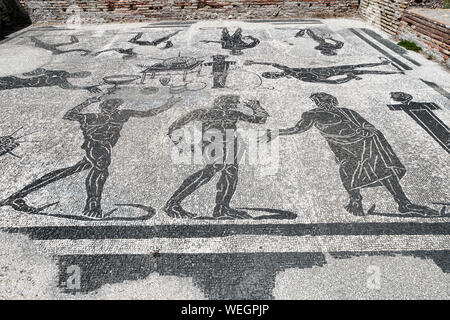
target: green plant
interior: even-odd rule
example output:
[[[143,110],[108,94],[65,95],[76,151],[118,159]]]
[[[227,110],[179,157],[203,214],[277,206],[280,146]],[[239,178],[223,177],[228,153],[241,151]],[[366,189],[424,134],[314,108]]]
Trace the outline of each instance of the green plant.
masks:
[[[450,0],[444,0],[443,7],[445,9],[450,9]]]
[[[397,43],[400,46],[404,47],[405,49],[413,51],[418,52],[421,50],[421,47],[417,46],[413,41],[409,41],[409,40],[402,39],[401,41]]]

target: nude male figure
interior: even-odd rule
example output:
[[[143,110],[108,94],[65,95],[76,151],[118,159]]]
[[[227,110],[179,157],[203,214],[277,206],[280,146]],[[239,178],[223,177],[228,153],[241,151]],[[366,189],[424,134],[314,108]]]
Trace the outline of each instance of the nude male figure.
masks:
[[[359,69],[366,67],[374,67],[384,65],[389,65],[390,63],[387,59],[381,58],[382,61],[378,63],[371,63],[352,65],[346,65],[326,67],[306,68],[293,68],[276,63],[271,63],[250,61],[246,61],[244,65],[267,65],[282,70],[281,72],[263,72],[262,77],[269,79],[276,79],[284,77],[288,78],[292,77],[302,81],[308,82],[319,83],[340,84],[348,82],[352,80],[361,80],[360,75],[369,74],[402,74],[402,72],[386,71]],[[329,79],[338,76],[345,76],[337,79]]]
[[[70,45],[74,44],[79,43],[79,42],[78,38],[74,35],[73,34],[70,38],[70,42],[64,43],[51,44],[38,39],[35,37],[30,37],[31,41],[33,41],[36,47],[38,47],[52,52],[53,55],[58,55],[67,53],[72,52],[82,52],[81,56],[85,56],[87,55],[91,52],[90,50],[82,49],[74,49],[64,50],[58,49],[58,47]]]
[[[260,44],[260,40],[252,36],[242,36],[242,29],[238,28],[233,35],[230,35],[228,29],[224,28],[222,31],[221,41],[209,40],[203,40],[200,42],[209,43],[220,43],[223,50],[224,49],[231,50],[231,55],[239,55],[243,54],[242,50],[243,50],[255,47]],[[249,42],[244,41],[244,39],[249,39]]]
[[[236,132],[238,122],[240,121],[258,124],[264,124],[269,115],[265,109],[261,107],[258,101],[248,101],[243,103],[252,110],[252,114],[247,114],[237,110],[241,98],[236,95],[222,95],[215,99],[212,108],[194,110],[173,123],[169,129],[169,137],[192,121],[198,121],[202,123],[202,134],[203,138],[202,149],[206,166],[185,179],[166,204],[165,211],[169,216],[179,218],[192,218],[196,215],[182,208],[181,203],[187,197],[212,179],[216,174],[220,174],[220,178],[216,188],[216,203],[213,213],[213,217],[219,219],[239,219],[252,218],[244,211],[238,210],[230,207],[230,203],[237,187],[238,180],[239,158],[238,144]],[[222,156],[217,159],[209,159],[205,151],[213,143],[218,144],[221,151]],[[233,134],[233,139],[225,139],[230,136],[230,130]],[[181,140],[173,140],[176,145]],[[214,137],[209,135],[214,133]]]
[[[13,76],[0,77],[0,90],[6,90],[24,88],[31,88],[52,87],[56,86],[68,90],[87,90],[92,93],[98,93],[102,91],[96,86],[79,86],[71,84],[68,80],[70,78],[85,78],[91,75],[91,73],[86,71],[74,72],[69,72],[62,70],[49,70],[42,68],[38,68],[38,69],[22,74],[28,78],[21,78]]]
[[[326,36],[320,36],[316,34],[310,29],[302,29],[294,36],[297,37],[302,37],[305,35],[305,31],[307,33],[309,37],[318,43],[318,44],[314,49],[318,50],[322,53],[321,54],[329,56],[336,55],[337,55],[336,50],[341,49],[344,45],[343,41],[336,40],[330,37],[331,36],[324,37]]]
[[[19,211],[31,213],[36,213],[38,209],[28,206],[24,199],[28,195],[50,184],[82,171],[89,170],[85,183],[87,196],[86,204],[82,215],[90,219],[97,220],[105,217],[102,210],[101,203],[103,189],[109,174],[108,168],[111,162],[112,149],[118,142],[123,125],[131,118],[141,118],[154,116],[169,109],[178,102],[179,98],[172,97],[162,106],[144,111],[140,111],[118,108],[125,102],[121,99],[108,99],[100,103],[100,113],[82,113],[83,109],[94,103],[101,101],[101,96],[89,99],[68,111],[64,116],[65,120],[79,122],[85,140],[81,148],[85,151],[85,156],[73,166],[56,170],[45,175],[29,184],[0,203],[0,207],[8,205]]]

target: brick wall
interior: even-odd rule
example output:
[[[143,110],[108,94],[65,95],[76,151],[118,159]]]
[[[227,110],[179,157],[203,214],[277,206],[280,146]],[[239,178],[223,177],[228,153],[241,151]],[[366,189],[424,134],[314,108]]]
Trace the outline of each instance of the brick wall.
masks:
[[[365,19],[378,26],[383,30],[393,35],[396,35],[404,12],[409,8],[413,8],[417,7],[424,8],[442,8],[443,6],[444,0],[360,0],[359,12]]]
[[[445,23],[424,15],[413,10],[409,10],[404,13],[398,29],[397,34],[398,38],[406,39],[414,42],[421,47],[424,52],[431,55],[434,58],[444,63],[450,68],[450,62],[449,58],[450,54],[450,25],[446,25]]]
[[[169,20],[174,19],[186,20],[224,18],[239,18],[243,19],[260,18],[321,17],[343,16],[357,13],[359,0],[307,0],[297,1],[287,0],[283,1],[263,0],[230,0],[226,1],[190,0],[161,0],[157,1],[139,0],[80,0],[76,1],[70,0],[20,0],[29,14],[33,22],[40,23],[45,22],[49,23],[65,21],[69,18],[77,19],[83,23],[94,23],[122,21],[145,21],[153,19]]]
[[[372,23],[378,26],[383,30],[395,36],[399,25],[404,11],[409,7],[409,0],[361,0],[359,11],[362,16],[367,20]]]
[[[421,9],[413,9],[416,8],[443,8],[443,0],[361,0],[359,9],[359,13],[368,21],[376,25],[393,36],[398,40],[403,39],[409,40],[414,42],[422,48],[422,52],[445,64],[450,67],[449,55],[450,53],[450,42],[449,38],[450,32],[450,26],[436,20],[436,18],[426,17],[419,13]]]

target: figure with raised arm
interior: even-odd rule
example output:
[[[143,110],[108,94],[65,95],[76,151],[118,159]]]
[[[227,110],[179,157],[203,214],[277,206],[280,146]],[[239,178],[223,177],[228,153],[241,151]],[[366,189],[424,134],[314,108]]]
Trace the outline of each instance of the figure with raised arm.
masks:
[[[79,42],[78,38],[74,35],[73,34],[70,38],[70,42],[53,44],[45,42],[36,38],[37,37],[30,37],[31,41],[35,44],[35,47],[38,47],[52,52],[53,55],[59,55],[72,52],[82,52],[81,56],[85,56],[87,55],[91,52],[90,50],[82,49],[76,49],[62,50],[58,48],[58,47],[70,45],[79,43]]]
[[[376,63],[369,63],[353,65],[346,65],[326,67],[304,68],[294,68],[276,63],[259,62],[251,61],[246,61],[244,65],[267,65],[282,71],[280,72],[267,71],[262,73],[262,77],[269,79],[288,78],[295,78],[302,81],[317,83],[340,84],[348,82],[352,80],[361,80],[360,75],[369,74],[377,74],[381,75],[394,74],[404,74],[401,72],[390,71],[372,70],[362,69],[360,68],[374,67],[384,65],[389,65],[390,61],[384,58],[379,58],[383,61]],[[341,77],[336,79],[330,79],[335,77]]]
[[[8,205],[18,211],[35,213],[39,210],[26,204],[24,197],[50,184],[85,170],[89,170],[85,183],[87,196],[86,204],[82,214],[86,218],[97,220],[106,217],[102,210],[101,203],[103,189],[109,174],[108,169],[111,163],[112,148],[118,143],[123,125],[131,118],[144,118],[154,116],[169,109],[178,102],[179,98],[172,97],[162,106],[144,111],[140,111],[118,108],[125,102],[121,99],[116,98],[103,100],[100,104],[100,113],[83,113],[82,111],[91,104],[101,101],[101,96],[89,99],[68,111],[63,119],[80,123],[81,130],[85,141],[81,147],[86,154],[79,162],[72,166],[56,170],[46,174],[12,195],[0,203],[0,207]]]
[[[224,49],[231,50],[231,55],[239,55],[243,54],[242,50],[253,48],[260,44],[260,40],[254,37],[249,35],[245,36],[242,36],[242,29],[238,28],[233,35],[230,35],[228,29],[224,28],[222,31],[221,41],[209,40],[203,40],[200,42],[209,43],[220,43],[223,50]],[[244,41],[245,38],[251,41]]]
[[[38,69],[22,74],[28,78],[21,78],[13,76],[0,77],[0,90],[7,90],[23,88],[31,88],[52,87],[56,86],[63,89],[70,90],[87,90],[92,93],[98,93],[102,91],[96,86],[79,86],[71,84],[68,80],[70,78],[85,78],[90,76],[91,72],[86,71],[74,72],[69,72],[61,70],[49,70],[42,68],[38,68]]]
[[[305,31],[307,33],[310,38],[317,42],[318,44],[314,49],[318,50],[324,55],[330,56],[337,55],[337,50],[342,48],[345,44],[341,41],[333,39],[331,36],[326,36],[328,37],[318,35],[315,33],[310,29],[302,29],[294,36],[297,37],[302,37],[305,35]]]
[[[198,120],[202,125],[202,150],[206,166],[185,179],[166,204],[165,210],[168,215],[175,218],[192,218],[196,215],[187,211],[180,205],[182,201],[202,186],[210,181],[215,175],[220,174],[220,178],[216,187],[216,202],[212,216],[217,219],[239,219],[252,218],[244,211],[235,209],[229,206],[238,184],[239,150],[237,135],[237,123],[240,121],[258,124],[264,124],[269,115],[258,101],[244,101],[245,106],[252,110],[252,114],[245,113],[237,110],[241,98],[237,95],[222,95],[215,99],[212,108],[194,110],[173,123],[169,129],[169,134],[176,145],[181,141],[174,138],[174,133],[190,123]],[[211,144],[219,145],[221,157],[209,158],[207,150]]]
[[[303,113],[299,122],[293,127],[279,130],[278,135],[282,136],[298,134],[305,132],[312,128],[316,128],[325,139],[334,155],[339,168],[339,172],[342,183],[349,195],[349,203],[345,208],[349,213],[359,216],[365,215],[363,208],[361,190],[365,188],[381,186],[385,187],[397,204],[399,212],[423,216],[439,216],[439,212],[428,207],[412,203],[404,192],[400,182],[407,171],[381,132],[354,110],[338,107],[338,101],[333,95],[322,92],[312,94],[311,98],[318,107]],[[273,137],[273,130],[268,130],[266,134],[260,138],[260,141],[270,141]]]

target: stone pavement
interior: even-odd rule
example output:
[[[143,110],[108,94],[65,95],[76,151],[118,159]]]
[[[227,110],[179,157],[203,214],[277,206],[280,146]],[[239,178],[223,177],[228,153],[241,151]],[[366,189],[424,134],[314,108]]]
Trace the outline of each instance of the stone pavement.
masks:
[[[104,298],[197,299],[305,299],[448,298],[450,291],[449,175],[450,74],[440,66],[393,44],[383,33],[358,20],[332,19],[259,22],[224,21],[77,26],[71,25],[30,27],[0,42],[0,176],[1,298],[100,299]]]
[[[446,25],[450,25],[450,14],[449,10],[443,9],[435,9],[418,8],[414,8],[409,10],[415,13],[420,14],[427,17],[442,23]]]

